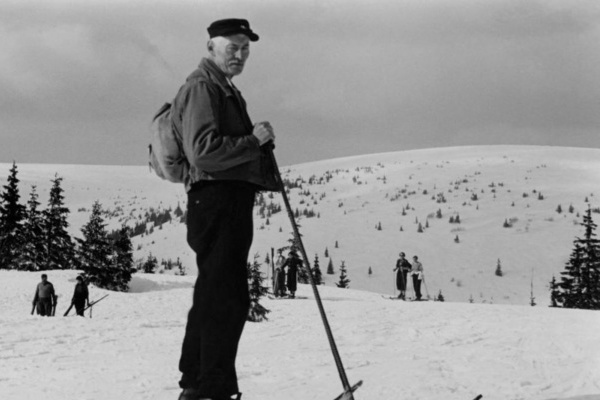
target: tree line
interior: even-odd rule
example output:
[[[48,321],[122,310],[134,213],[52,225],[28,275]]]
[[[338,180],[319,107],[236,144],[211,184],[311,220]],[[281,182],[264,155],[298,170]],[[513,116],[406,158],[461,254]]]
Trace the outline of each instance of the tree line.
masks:
[[[35,271],[59,269],[77,269],[82,271],[85,280],[101,288],[120,291],[127,291],[131,275],[135,272],[130,228],[124,225],[115,232],[108,232],[102,214],[102,208],[98,200],[94,203],[89,221],[81,228],[82,238],[72,238],[68,232],[68,216],[70,212],[64,201],[64,191],[61,186],[63,178],[56,174],[53,179],[46,208],[42,210],[36,186],[32,186],[26,205],[21,203],[17,165],[14,161],[0,196],[0,269]]]

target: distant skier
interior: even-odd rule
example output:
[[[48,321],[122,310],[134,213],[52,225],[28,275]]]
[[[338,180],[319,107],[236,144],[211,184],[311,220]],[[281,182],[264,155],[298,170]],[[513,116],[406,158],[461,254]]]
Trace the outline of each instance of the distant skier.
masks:
[[[285,285],[285,272],[283,266],[285,262],[285,258],[283,256],[280,250],[277,261],[275,263],[275,270],[273,279],[274,285],[273,290],[275,297],[281,297],[285,296],[286,292]]]
[[[297,277],[298,269],[302,263],[298,255],[294,249],[292,249],[282,267],[287,267],[287,288],[290,292],[290,297],[293,298],[295,297],[295,293],[297,289]]]
[[[399,291],[398,299],[405,300],[407,285],[408,272],[411,271],[412,267],[410,263],[405,259],[405,253],[401,252],[399,255],[400,258],[397,261],[396,266],[393,271],[396,272],[396,286]]]
[[[57,297],[52,283],[47,280],[47,275],[42,273],[41,278],[41,282],[37,285],[33,302],[34,308],[37,304],[37,314],[43,316],[52,316],[53,307],[57,306],[56,305]]]
[[[421,300],[422,296],[421,291],[421,283],[423,279],[423,268],[422,263],[418,261],[418,257],[415,255],[413,258],[411,273],[412,276],[413,286],[415,292],[416,300]]]
[[[84,310],[87,304],[89,306],[89,293],[87,285],[83,280],[82,276],[77,276],[76,281],[77,281],[71,303],[73,304],[76,310],[77,315],[84,316]]]

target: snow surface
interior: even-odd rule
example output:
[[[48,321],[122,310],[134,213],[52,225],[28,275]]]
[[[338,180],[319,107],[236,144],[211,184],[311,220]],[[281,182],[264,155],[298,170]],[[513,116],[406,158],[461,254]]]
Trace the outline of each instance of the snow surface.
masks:
[[[334,275],[324,275],[326,284],[331,287],[338,281],[341,262],[345,261],[351,288],[393,295],[395,291],[393,268],[400,251],[404,251],[410,260],[417,254],[425,269],[426,285],[423,291],[434,297],[441,291],[447,301],[525,305],[530,303],[533,281],[533,296],[539,305],[549,305],[549,282],[562,271],[571,253],[575,238],[582,235],[581,216],[589,206],[600,209],[600,149],[535,146],[474,146],[404,151],[327,160],[281,168],[284,178],[304,181],[302,189],[292,189],[289,197],[294,210],[312,209],[319,217],[297,219],[311,264],[318,255],[320,267],[324,273],[330,258],[334,265]],[[147,167],[113,166],[18,164],[22,203],[26,202],[32,185],[36,185],[42,207],[47,202],[50,180],[57,174],[63,178],[65,200],[70,211],[71,235],[81,237],[80,228],[89,218],[93,202],[98,200],[107,212],[108,229],[116,229],[123,223],[135,225],[149,209],[186,208],[186,197],[183,187],[158,179]],[[186,244],[184,223],[173,222],[155,228],[152,234],[133,237],[135,256],[139,261],[151,253],[159,259],[181,259],[189,274],[196,274],[194,255]],[[258,254],[261,263],[272,249],[285,247],[293,234],[285,211],[261,219],[256,208],[255,235],[251,256]],[[0,164],[0,182],[8,175],[10,164]],[[331,177],[328,183],[308,183],[311,177],[319,178],[327,175]],[[280,194],[265,200],[284,206]],[[460,215],[461,224],[449,224],[449,217]],[[499,259],[504,277],[494,275]],[[418,223],[430,225],[422,233],[417,232]],[[511,228],[502,227],[505,220],[514,221]],[[435,202],[439,194],[443,194],[446,203]],[[600,214],[594,213],[595,222],[600,223]],[[442,219],[436,218],[437,209],[442,212]],[[374,229],[381,222],[382,231]],[[559,204],[563,213],[555,212]]]
[[[600,312],[541,307],[437,302],[402,302],[364,291],[321,287],[320,291],[350,382],[364,381],[364,385],[355,394],[355,399],[469,400],[482,393],[485,400],[567,400],[600,399]],[[39,273],[0,270],[2,312],[0,318],[0,398],[12,400],[117,399],[176,399],[179,393],[177,364],[194,278],[185,276],[135,274],[131,293],[114,293],[91,287],[90,299],[96,299],[109,292],[108,297],[93,308],[93,318],[62,317],[74,288],[77,271],[48,271],[49,278],[60,295],[56,318],[29,316],[34,289],[39,280]],[[244,400],[334,399],[342,390],[310,287],[300,284],[297,300],[273,300],[266,298],[261,302],[271,311],[267,322],[247,324],[240,346],[237,367]]]
[[[589,206],[599,208],[600,150],[530,146],[484,146],[405,151],[323,161],[281,168],[286,179],[304,179],[303,189],[293,189],[289,196],[294,208],[318,211],[319,218],[298,218],[309,257],[318,256],[323,273],[329,259],[323,255],[326,248],[336,268],[320,290],[351,383],[365,380],[355,399],[470,400],[480,393],[487,399],[559,400],[600,400],[600,312],[548,308],[548,282],[564,268],[575,238],[582,235],[581,215]],[[0,399],[175,399],[179,393],[177,363],[195,276],[135,274],[130,293],[113,293],[94,308],[93,318],[29,316],[38,273],[0,271]],[[342,390],[309,286],[298,285],[302,300],[262,300],[270,312],[268,322],[246,325],[238,359],[238,371],[244,400],[297,399],[334,399]],[[37,185],[40,202],[45,203],[53,176],[62,176],[73,236],[80,236],[80,227],[87,221],[93,202],[99,200],[106,210],[109,230],[123,223],[135,224],[149,208],[186,208],[183,188],[158,179],[144,167],[47,165],[18,164],[22,203],[26,203],[31,185]],[[385,299],[395,293],[392,269],[399,251],[419,255],[425,269],[427,290],[433,298],[441,289],[447,302],[407,303]],[[174,221],[154,229],[154,233],[133,238],[136,258],[141,259],[151,252],[160,259],[180,257],[190,274],[194,274],[194,257],[185,242],[185,225]],[[292,232],[284,211],[264,220],[257,215],[252,253],[262,262],[267,253],[287,244]],[[49,271],[49,277],[60,295],[57,315],[63,315],[72,293],[76,271]],[[340,262],[345,260],[352,289],[335,289]],[[328,184],[308,184],[309,177],[331,176]],[[11,165],[0,163],[0,181],[4,182]],[[109,292],[91,287],[91,300]],[[450,216],[459,213],[461,225],[447,223]],[[529,307],[532,281],[537,307]],[[504,277],[493,275],[500,258]],[[417,233],[417,222],[430,224],[423,233]],[[513,220],[513,228],[502,228],[505,219]],[[434,201],[441,192],[447,203]],[[270,201],[284,205],[277,194]],[[443,219],[433,216],[440,208]],[[560,203],[564,213],[555,212]],[[381,221],[382,231],[374,228]]]

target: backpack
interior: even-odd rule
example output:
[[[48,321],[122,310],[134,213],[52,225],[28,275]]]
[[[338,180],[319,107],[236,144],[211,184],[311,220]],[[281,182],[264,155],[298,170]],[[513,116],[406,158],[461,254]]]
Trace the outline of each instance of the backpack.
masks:
[[[149,165],[160,178],[176,183],[185,183],[189,170],[189,163],[183,151],[182,139],[177,133],[171,117],[171,103],[165,103],[157,112],[152,120],[150,128],[151,134],[149,149]]]

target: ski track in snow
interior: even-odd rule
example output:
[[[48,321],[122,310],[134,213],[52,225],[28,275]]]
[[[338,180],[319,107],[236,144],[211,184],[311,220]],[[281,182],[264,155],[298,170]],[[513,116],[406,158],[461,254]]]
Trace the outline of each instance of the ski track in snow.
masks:
[[[363,379],[364,385],[355,394],[355,399],[471,400],[481,392],[486,400],[591,400],[600,398],[600,312],[518,306],[454,303],[390,301],[372,293],[322,287],[320,292],[351,384]],[[9,400],[44,399],[48,400],[81,399],[93,400],[116,399],[176,399],[179,393],[177,363],[194,281],[193,277],[136,274],[132,284],[134,293],[114,293],[91,287],[91,300],[109,292],[110,296],[94,307],[93,318],[62,317],[73,289],[76,271],[49,271],[49,277],[60,295],[56,318],[29,316],[33,288],[39,279],[38,273],[0,271],[0,277],[6,288],[0,298],[3,310],[0,320],[0,398]],[[333,399],[343,391],[310,287],[300,284],[298,293],[303,299],[261,300],[270,311],[268,322],[247,324],[240,346],[237,369],[244,400],[313,399]]]

